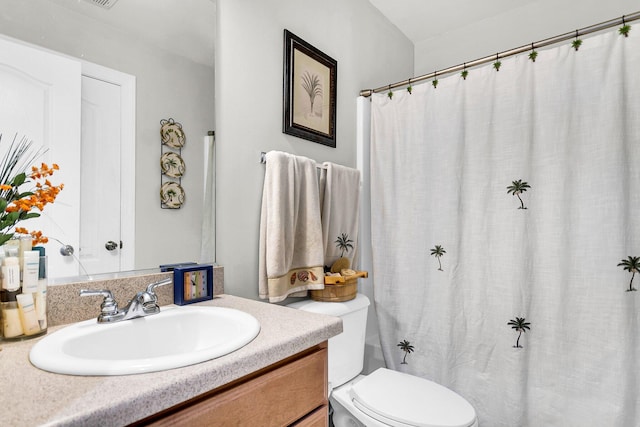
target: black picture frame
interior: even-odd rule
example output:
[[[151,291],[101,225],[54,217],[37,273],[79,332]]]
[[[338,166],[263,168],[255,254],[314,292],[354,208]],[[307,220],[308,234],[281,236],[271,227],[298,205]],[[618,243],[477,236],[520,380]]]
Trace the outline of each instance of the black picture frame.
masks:
[[[283,132],[287,134],[336,148],[336,113],[337,61],[330,57],[289,31],[284,29],[284,80],[283,113]]]

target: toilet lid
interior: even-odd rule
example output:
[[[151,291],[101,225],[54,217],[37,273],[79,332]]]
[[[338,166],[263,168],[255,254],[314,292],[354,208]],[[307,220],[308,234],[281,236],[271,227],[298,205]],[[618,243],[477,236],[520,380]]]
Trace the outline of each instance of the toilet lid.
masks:
[[[466,400],[451,390],[433,382],[419,377],[383,368],[382,367],[353,385],[351,392],[351,397],[355,406],[363,412],[376,419],[392,426],[400,427],[409,426],[432,427],[470,427],[475,421],[476,417],[475,410]]]

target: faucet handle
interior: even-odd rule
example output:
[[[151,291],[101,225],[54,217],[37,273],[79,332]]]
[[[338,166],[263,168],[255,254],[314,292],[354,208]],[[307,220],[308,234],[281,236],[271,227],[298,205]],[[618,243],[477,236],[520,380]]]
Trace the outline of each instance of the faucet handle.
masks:
[[[146,291],[147,293],[155,295],[155,288],[159,287],[160,286],[171,284],[173,282],[172,278],[168,278],[152,283],[147,286]]]
[[[81,289],[79,295],[82,296],[100,296],[105,297],[101,305],[101,314],[110,315],[116,314],[118,312],[118,308],[117,303],[114,298],[112,292],[109,290],[99,290]]]

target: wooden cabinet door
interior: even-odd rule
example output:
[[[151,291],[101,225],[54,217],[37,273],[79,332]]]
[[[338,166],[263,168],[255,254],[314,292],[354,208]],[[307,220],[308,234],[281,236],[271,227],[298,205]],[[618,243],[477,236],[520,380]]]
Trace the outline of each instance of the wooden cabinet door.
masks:
[[[143,425],[162,426],[245,426],[278,427],[292,425],[314,411],[319,411],[299,426],[327,426],[322,417],[327,417],[327,349],[325,345],[316,347],[317,350],[295,360],[276,366],[272,369],[229,388],[224,386],[220,392],[213,392],[202,399],[193,401],[153,422]]]

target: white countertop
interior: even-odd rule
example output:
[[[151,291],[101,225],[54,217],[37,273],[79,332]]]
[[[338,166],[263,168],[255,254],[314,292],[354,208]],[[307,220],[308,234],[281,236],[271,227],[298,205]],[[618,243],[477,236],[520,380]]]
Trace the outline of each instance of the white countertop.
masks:
[[[5,426],[123,426],[142,419],[265,367],[324,341],[342,332],[342,319],[228,295],[219,295],[214,300],[196,304],[235,308],[251,314],[261,323],[261,332],[250,344],[228,355],[195,365],[160,372],[122,376],[73,376],[50,373],[34,367],[29,361],[29,350],[40,338],[16,343],[0,342],[0,396],[4,403],[0,412],[0,425]],[[65,326],[49,328],[48,334],[52,333]]]

